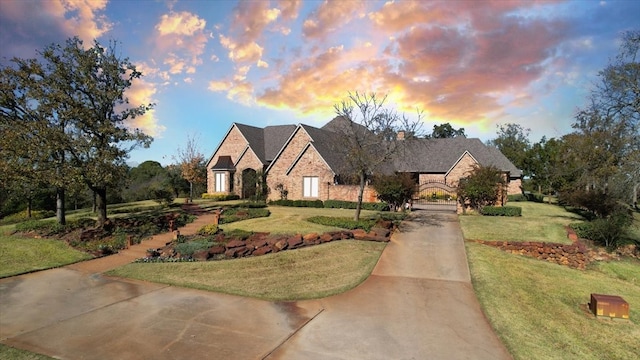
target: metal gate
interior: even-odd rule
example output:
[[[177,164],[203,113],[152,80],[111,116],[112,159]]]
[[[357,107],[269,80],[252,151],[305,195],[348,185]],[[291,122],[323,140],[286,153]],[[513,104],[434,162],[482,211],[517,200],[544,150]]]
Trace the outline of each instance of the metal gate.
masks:
[[[419,209],[437,210],[456,211],[457,198],[456,191],[457,189],[448,185],[444,182],[430,181],[430,182],[419,184],[413,200],[413,207]]]

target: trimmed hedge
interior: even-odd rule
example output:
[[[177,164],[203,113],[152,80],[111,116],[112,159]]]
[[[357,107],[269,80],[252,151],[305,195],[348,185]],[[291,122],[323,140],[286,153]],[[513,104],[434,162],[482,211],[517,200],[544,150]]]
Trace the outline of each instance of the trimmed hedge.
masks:
[[[220,224],[224,224],[261,217],[266,217],[270,216],[270,211],[265,208],[237,208],[233,207],[235,208],[230,208],[224,211],[220,220]]]
[[[294,200],[282,199],[280,200],[269,201],[269,205],[281,206],[300,207],[322,208],[325,206],[321,200]]]
[[[203,199],[207,199],[217,201],[225,201],[236,200],[240,199],[240,196],[235,194],[213,194],[203,193],[202,196]]]
[[[516,217],[521,216],[522,209],[520,207],[506,206],[500,207],[490,206],[486,206],[481,209],[481,214],[485,216],[503,216]]]
[[[517,194],[507,195],[507,197],[508,201],[517,202],[522,202],[529,201],[533,202],[542,203],[544,202],[544,195],[531,193],[528,192],[524,194]]]
[[[523,194],[510,194],[512,195],[507,195],[507,198],[509,202],[523,202],[527,201],[527,197]]]
[[[356,209],[357,205],[357,202],[337,200],[325,200],[324,203],[324,208],[333,208],[352,209]],[[389,207],[388,204],[381,202],[363,202],[361,208],[364,210],[381,211],[388,210]]]
[[[353,230],[356,229],[362,229],[368,232],[375,225],[376,221],[375,219],[362,219],[359,221],[355,221],[351,218],[339,217],[317,216],[306,219],[307,221],[321,225],[330,226]]]

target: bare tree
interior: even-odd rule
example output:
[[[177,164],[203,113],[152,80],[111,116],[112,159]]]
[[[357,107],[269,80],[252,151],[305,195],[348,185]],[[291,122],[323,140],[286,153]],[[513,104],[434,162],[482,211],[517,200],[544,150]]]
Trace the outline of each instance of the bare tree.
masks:
[[[193,187],[194,183],[200,183],[206,181],[206,171],[204,155],[200,151],[197,139],[194,134],[187,137],[185,148],[178,148],[176,157],[174,157],[180,168],[182,177],[189,183],[190,190],[189,195],[189,202],[193,201]]]
[[[354,220],[359,220],[362,205],[364,190],[369,179],[376,173],[392,172],[391,163],[407,142],[417,137],[422,125],[422,112],[418,111],[417,119],[413,121],[409,120],[404,114],[398,114],[396,110],[386,107],[387,96],[380,98],[375,93],[363,94],[356,92],[350,92],[347,99],[334,106],[336,114],[344,120],[338,130],[341,135],[338,142],[345,162],[342,172],[355,177],[359,180],[359,188],[357,204]]]

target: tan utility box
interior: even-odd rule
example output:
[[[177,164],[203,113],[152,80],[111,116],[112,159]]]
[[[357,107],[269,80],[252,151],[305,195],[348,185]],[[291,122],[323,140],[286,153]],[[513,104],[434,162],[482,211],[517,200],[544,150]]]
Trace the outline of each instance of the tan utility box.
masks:
[[[589,304],[590,309],[596,317],[605,317],[612,318],[629,319],[629,304],[620,296],[596,294],[591,293],[591,301]]]

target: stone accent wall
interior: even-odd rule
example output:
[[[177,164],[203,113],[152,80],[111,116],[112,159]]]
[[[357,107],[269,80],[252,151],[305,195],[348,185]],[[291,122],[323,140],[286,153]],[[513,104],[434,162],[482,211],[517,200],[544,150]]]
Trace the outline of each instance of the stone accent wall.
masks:
[[[211,168],[216,164],[220,156],[230,156],[233,162],[237,161],[242,152],[246,147],[248,145],[244,137],[236,126],[233,126],[226,137],[223,141],[220,146],[214,154],[211,161],[207,165],[207,193],[211,194],[215,193],[215,177]],[[232,180],[233,179],[227,178],[227,188],[228,190]]]

